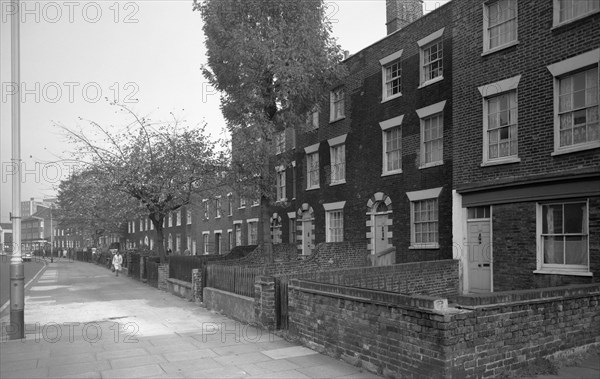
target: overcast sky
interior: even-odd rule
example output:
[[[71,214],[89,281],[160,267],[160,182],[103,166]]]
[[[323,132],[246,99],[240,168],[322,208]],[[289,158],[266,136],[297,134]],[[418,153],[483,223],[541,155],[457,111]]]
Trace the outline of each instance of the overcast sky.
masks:
[[[26,13],[21,24],[21,80],[23,92],[21,110],[21,155],[24,169],[21,199],[52,197],[60,180],[74,164],[66,160],[72,147],[67,143],[57,123],[75,129],[87,125],[78,118],[96,121],[103,125],[122,124],[126,121],[104,98],[116,99],[140,114],[159,120],[170,119],[170,113],[192,125],[208,124],[208,130],[214,137],[223,137],[224,122],[219,109],[219,98],[207,84],[199,69],[205,61],[205,51],[200,14],[192,11],[192,0],[92,1],[29,1],[24,1]],[[385,36],[385,0],[325,0],[335,36],[342,48],[354,53]],[[11,197],[10,38],[10,0],[0,0],[1,19],[0,76],[1,80],[0,125],[0,157],[2,165],[2,176],[0,182],[0,221],[7,222],[12,206]],[[425,1],[426,14],[447,1]]]

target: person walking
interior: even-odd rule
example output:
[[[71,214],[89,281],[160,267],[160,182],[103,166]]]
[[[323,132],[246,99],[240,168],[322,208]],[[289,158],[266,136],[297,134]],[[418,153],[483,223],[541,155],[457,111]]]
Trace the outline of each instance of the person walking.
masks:
[[[123,258],[119,251],[117,251],[112,260],[112,264],[115,270],[116,276],[118,277],[119,272],[121,269],[122,264],[123,262]]]

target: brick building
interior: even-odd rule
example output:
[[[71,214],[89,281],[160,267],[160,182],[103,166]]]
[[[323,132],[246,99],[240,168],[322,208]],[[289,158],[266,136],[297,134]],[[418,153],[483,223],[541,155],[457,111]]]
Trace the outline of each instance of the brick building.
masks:
[[[420,1],[395,1],[388,1],[388,36],[346,59],[343,63],[348,68],[349,76],[330,91],[328,103],[319,104],[318,111],[312,114],[297,136],[295,158],[284,171],[283,206],[275,207],[273,212],[281,225],[283,242],[296,242],[304,254],[309,254],[318,242],[367,241],[367,248],[373,253],[395,251],[395,262],[448,258],[452,256],[452,191],[452,50],[452,2],[422,18],[422,5]]]
[[[454,213],[453,231],[456,258],[461,259],[464,292],[482,292],[532,288],[598,281],[600,276],[600,131],[598,111],[598,69],[600,58],[600,6],[598,1],[577,1],[549,0],[532,2],[511,0],[490,1],[454,0],[453,87],[453,137]]]

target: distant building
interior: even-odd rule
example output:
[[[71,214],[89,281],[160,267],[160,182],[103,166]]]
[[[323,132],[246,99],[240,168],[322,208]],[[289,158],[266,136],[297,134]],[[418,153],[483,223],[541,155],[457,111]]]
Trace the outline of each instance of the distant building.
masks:
[[[12,230],[12,223],[0,223],[0,247],[4,252],[8,252],[12,251],[13,246],[12,245],[13,241]]]

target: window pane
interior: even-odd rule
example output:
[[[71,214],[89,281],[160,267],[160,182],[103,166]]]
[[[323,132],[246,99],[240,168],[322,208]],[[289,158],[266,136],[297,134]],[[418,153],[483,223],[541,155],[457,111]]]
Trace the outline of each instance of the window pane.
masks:
[[[564,205],[564,221],[565,233],[587,233],[583,229],[584,222],[583,218],[585,214],[586,203],[572,203]]]
[[[565,264],[586,265],[588,264],[587,259],[587,238],[584,236],[566,236],[565,238],[566,260]]]
[[[549,264],[564,264],[563,237],[544,236],[543,239],[544,263]]]

